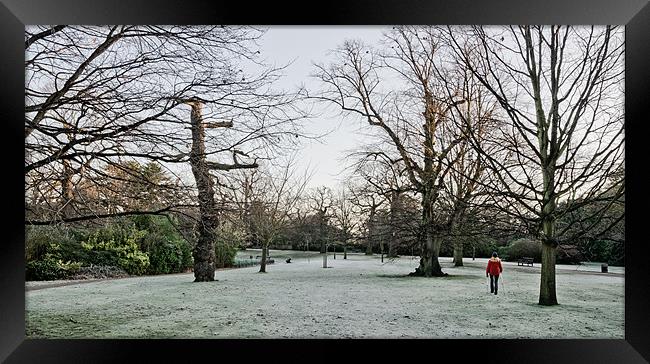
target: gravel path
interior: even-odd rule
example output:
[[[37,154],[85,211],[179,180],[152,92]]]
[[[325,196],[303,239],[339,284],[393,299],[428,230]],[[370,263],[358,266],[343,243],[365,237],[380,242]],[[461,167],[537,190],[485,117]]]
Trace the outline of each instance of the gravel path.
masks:
[[[288,264],[282,260],[269,266],[266,274],[257,273],[257,267],[218,271],[215,282],[193,283],[193,274],[183,274],[98,281],[36,290],[26,292],[26,336],[33,338],[404,338],[624,338],[624,271],[613,266],[608,274],[598,273],[597,267],[557,266],[558,306],[546,307],[537,305],[539,282],[539,267],[517,267],[516,263],[505,263],[500,295],[488,294],[484,259],[466,259],[465,267],[453,268],[449,258],[442,258],[443,269],[451,276],[443,278],[406,277],[417,265],[417,260],[406,257],[381,263],[378,257],[350,253],[345,261],[340,253],[335,261],[330,254],[328,262],[332,269],[322,269],[322,260],[316,252],[311,258],[305,253]],[[272,252],[271,256],[281,257],[281,252]]]

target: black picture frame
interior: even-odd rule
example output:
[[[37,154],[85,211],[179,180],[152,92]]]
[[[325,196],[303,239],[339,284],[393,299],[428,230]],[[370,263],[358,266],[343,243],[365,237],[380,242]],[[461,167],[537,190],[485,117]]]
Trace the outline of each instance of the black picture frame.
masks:
[[[413,356],[423,356],[426,362],[459,359],[484,362],[565,363],[642,363],[650,361],[650,326],[647,319],[650,306],[650,270],[648,266],[648,244],[643,239],[644,208],[648,200],[644,173],[647,151],[643,144],[647,133],[650,69],[650,7],[647,0],[551,0],[453,1],[395,0],[378,2],[370,0],[347,2],[341,0],[318,3],[265,2],[257,4],[248,1],[166,0],[93,1],[87,0],[0,0],[0,94],[0,117],[2,136],[2,181],[3,231],[0,248],[0,360],[10,363],[27,362],[128,362],[138,360],[146,362],[169,362],[173,357],[184,362],[200,355],[207,355],[208,360],[242,360],[267,361],[271,359],[308,361],[322,356],[326,361],[358,357],[369,361],[379,358],[414,362]],[[24,161],[21,157],[24,149],[24,24],[207,24],[322,25],[463,24],[626,24],[626,77],[625,81],[626,145],[626,187],[628,196],[626,208],[625,340],[582,339],[578,340],[473,340],[197,340],[46,340],[25,338],[24,217]]]

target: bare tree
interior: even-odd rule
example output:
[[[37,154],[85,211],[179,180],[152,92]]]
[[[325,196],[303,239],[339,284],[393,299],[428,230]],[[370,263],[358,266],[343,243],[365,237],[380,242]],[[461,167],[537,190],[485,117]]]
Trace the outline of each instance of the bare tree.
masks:
[[[395,247],[401,245],[402,237],[404,233],[402,221],[403,198],[405,193],[414,191],[405,172],[404,165],[398,156],[391,157],[388,151],[381,151],[381,145],[370,145],[361,147],[362,151],[353,153],[351,157],[359,157],[351,166],[351,174],[361,180],[364,192],[372,197],[372,205],[376,205],[373,214],[373,219],[376,215],[376,209],[385,201],[389,206],[389,220],[388,225],[393,226],[392,230],[383,236],[374,235],[374,238],[381,238],[382,242],[387,240],[387,255],[394,258],[397,254]],[[373,193],[382,197],[375,201]]]
[[[468,226],[464,216],[469,209],[485,209],[488,201],[494,201],[487,196],[489,191],[484,187],[489,181],[492,176],[486,171],[487,165],[482,156],[467,138],[447,154],[443,162],[448,170],[445,176],[444,188],[441,192],[440,200],[443,208],[448,214],[448,226],[449,238],[453,245],[453,261],[455,266],[463,266],[463,242],[471,230],[476,231],[475,222]],[[472,131],[474,145],[484,147],[484,140],[500,126],[493,116],[496,105],[491,96],[469,72],[464,72],[451,77],[447,75],[439,74],[440,78],[445,81],[450,91],[461,93],[464,103],[456,106],[448,115],[456,121],[452,125],[463,124]],[[453,135],[453,130],[441,135]],[[442,128],[449,127],[449,123]]]
[[[453,122],[447,115],[453,108],[465,101],[456,95],[448,96],[437,77],[439,43],[436,29],[431,27],[396,27],[393,32],[386,34],[386,42],[392,51],[381,53],[354,41],[348,41],[336,51],[339,60],[328,67],[319,64],[316,76],[322,81],[323,89],[316,98],[335,104],[345,113],[359,117],[388,138],[400,158],[413,189],[421,194],[422,210],[421,258],[420,265],[414,274],[428,276],[444,276],[438,260],[438,256],[446,225],[437,214],[436,204],[441,191],[443,178],[446,171],[443,161],[451,150],[465,138],[465,133],[458,129],[454,134],[440,138],[441,124]],[[381,80],[396,78],[400,80],[386,86]]]
[[[100,27],[64,27],[56,31],[40,29],[26,32],[27,61],[26,102],[26,168],[28,188],[54,184],[62,193],[61,202],[70,206],[69,186],[85,176],[92,176],[106,167],[130,160],[151,160],[159,162],[179,175],[186,198],[182,200],[185,206],[199,204],[199,241],[194,248],[196,281],[214,280],[213,242],[220,212],[214,197],[214,179],[226,172],[242,168],[255,168],[259,160],[274,158],[293,144],[300,131],[298,122],[305,114],[296,107],[297,94],[272,88],[274,83],[282,74],[283,67],[272,67],[261,62],[256,42],[264,33],[252,27],[222,26],[104,26]],[[87,201],[78,201],[83,207],[72,218],[55,214],[39,221],[43,223],[115,216],[109,212],[93,210]],[[189,164],[194,180],[182,179]],[[123,211],[119,214],[152,213],[157,211]],[[207,133],[208,128],[219,132]],[[167,205],[165,211],[175,208]],[[84,179],[95,183],[93,178]]]
[[[357,208],[359,215],[366,216],[365,221],[365,228],[366,248],[365,255],[373,255],[373,247],[377,238],[376,226],[377,222],[377,211],[385,202],[384,196],[373,189],[371,185],[367,184],[356,186],[350,189],[351,201]]]
[[[335,225],[339,230],[340,234],[339,239],[343,244],[344,252],[344,259],[347,259],[347,248],[353,237],[360,222],[358,218],[359,212],[356,204],[353,203],[353,195],[350,191],[351,187],[349,185],[343,187],[338,193],[334,201],[333,213]]]
[[[334,202],[334,198],[331,190],[328,187],[322,186],[311,191],[309,196],[310,206],[311,209],[316,212],[317,220],[319,225],[320,253],[326,254],[327,245],[329,244],[329,220],[331,217],[331,212]]]
[[[181,147],[187,145],[188,135],[165,127],[177,123],[176,109],[189,97],[199,95],[218,86],[227,95],[243,84],[232,60],[251,59],[256,49],[247,49],[262,33],[257,29],[245,27],[73,26],[28,26],[25,33],[26,67],[25,148],[26,195],[39,196],[39,201],[47,201],[49,209],[39,209],[39,215],[31,214],[33,205],[28,203],[27,224],[41,224],[92,219],[111,214],[97,208],[100,204],[78,197],[75,190],[82,180],[86,186],[107,177],[102,172],[111,165],[119,165],[128,160],[154,160],[162,162],[179,158],[174,148],[156,148],[161,145]],[[213,81],[217,78],[224,82],[216,86]],[[147,211],[132,211],[139,214]]]
[[[274,243],[281,233],[289,225],[303,195],[305,188],[311,177],[308,170],[299,175],[296,165],[295,155],[287,160],[285,164],[278,167],[276,173],[268,172],[262,180],[263,184],[256,185],[258,197],[254,200],[251,215],[251,224],[262,245],[262,258],[259,272],[265,273],[269,246]]]
[[[624,160],[623,143],[624,139],[622,83],[623,77],[623,33],[618,27],[530,26],[487,28],[477,26],[468,28],[448,28],[448,34],[458,65],[469,71],[497,99],[500,109],[499,118],[506,121],[506,125],[483,147],[473,143],[500,181],[491,191],[507,197],[508,204],[502,210],[529,224],[532,233],[540,237],[542,244],[542,263],[539,305],[557,305],[555,277],[556,250],[561,242],[562,232],[557,230],[556,220],[574,210],[597,201],[616,201],[624,192],[624,179],[608,186],[606,180]],[[610,204],[605,203],[600,210],[607,209]]]

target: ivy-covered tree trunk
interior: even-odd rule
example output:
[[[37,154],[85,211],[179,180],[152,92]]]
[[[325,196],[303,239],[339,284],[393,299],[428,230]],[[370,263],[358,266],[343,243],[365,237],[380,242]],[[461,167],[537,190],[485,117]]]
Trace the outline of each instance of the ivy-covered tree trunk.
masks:
[[[201,219],[198,228],[199,237],[193,252],[194,262],[194,270],[195,282],[214,281],[215,269],[215,254],[214,250],[215,232],[218,227],[218,222],[217,211],[214,196],[213,182],[210,176],[205,157],[205,146],[204,142],[205,136],[201,107],[200,103],[191,103],[191,117],[192,147],[190,157],[191,168],[196,182],[198,193],[199,210]]]

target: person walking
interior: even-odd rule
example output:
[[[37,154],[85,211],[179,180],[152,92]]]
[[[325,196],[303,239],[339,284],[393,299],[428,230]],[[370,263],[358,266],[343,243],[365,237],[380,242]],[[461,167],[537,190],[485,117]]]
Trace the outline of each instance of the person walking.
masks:
[[[491,257],[488,262],[486,269],[486,277],[490,277],[490,292],[497,295],[498,291],[498,281],[499,277],[503,270],[501,262],[496,252],[493,252]]]

